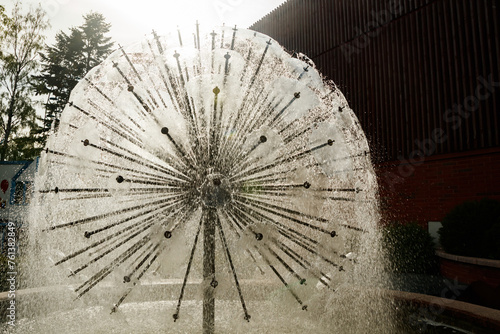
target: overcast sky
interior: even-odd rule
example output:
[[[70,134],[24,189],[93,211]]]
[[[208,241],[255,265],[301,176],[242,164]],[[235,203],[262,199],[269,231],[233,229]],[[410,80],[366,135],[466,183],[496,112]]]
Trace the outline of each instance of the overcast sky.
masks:
[[[285,1],[286,0],[165,0],[161,1],[149,0],[22,0],[22,4],[26,9],[28,4],[40,4],[47,11],[52,27],[47,34],[47,43],[53,44],[55,32],[62,30],[67,32],[69,27],[82,25],[83,21],[82,16],[91,11],[101,12],[109,22],[113,25],[109,35],[119,44],[126,45],[142,39],[144,35],[149,34],[154,28],[159,34],[173,31],[178,25],[183,29],[194,29],[196,19],[204,28],[219,26],[223,24],[246,28]],[[9,14],[15,0],[7,0],[5,5]]]

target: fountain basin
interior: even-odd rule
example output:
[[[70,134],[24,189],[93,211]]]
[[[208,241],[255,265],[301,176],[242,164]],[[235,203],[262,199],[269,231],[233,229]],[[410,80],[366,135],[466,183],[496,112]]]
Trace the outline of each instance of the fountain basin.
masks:
[[[122,304],[119,312],[112,314],[103,306],[89,306],[84,303],[69,304],[75,296],[70,287],[50,287],[18,290],[17,297],[21,318],[16,319],[16,327],[1,324],[2,332],[15,334],[20,333],[69,333],[73,334],[90,333],[202,333],[202,300],[189,299],[185,301],[179,318],[175,323],[172,317],[176,304],[175,298],[165,299],[179,288],[179,282],[162,280],[154,282],[143,282],[129,302]],[[390,290],[366,289],[363,294],[368,305],[371,298],[381,298],[394,305],[385,318],[369,325],[371,333],[484,333],[498,333],[500,329],[500,311],[458,301],[414,293]],[[259,295],[253,295],[247,304],[250,310],[267,310],[263,312],[252,312],[252,318],[248,322],[243,319],[243,313],[235,311],[240,307],[236,299],[217,299],[216,333],[302,333],[306,331],[317,333],[330,333],[335,330],[345,333],[360,333],[359,323],[350,323],[350,327],[336,327],[346,325],[345,321],[339,321],[334,312],[326,312],[322,314],[312,313],[305,317],[300,309],[290,312],[290,308],[272,298],[279,294],[281,287],[273,283],[257,282],[261,287]],[[186,291],[188,295],[196,296],[201,283],[192,281]],[[3,307],[8,301],[7,293],[3,291],[0,295],[0,303]],[[361,290],[350,286],[347,296],[351,293],[358,296]],[[248,281],[241,285],[253,285],[257,283]],[[72,309],[68,309],[67,305],[78,305]]]
[[[163,280],[154,282],[142,282],[130,296],[129,301],[122,304],[116,313],[111,313],[109,307],[102,305],[94,306],[92,301],[82,300],[74,302],[75,294],[72,287],[49,287],[20,290],[16,294],[17,317],[14,328],[4,323],[0,327],[2,333],[66,333],[70,334],[95,333],[202,333],[202,300],[200,296],[201,282],[195,281],[189,282],[179,318],[174,322],[173,316],[177,302],[175,296],[182,285],[176,280]],[[354,301],[357,295],[367,302],[367,297],[360,294],[358,289],[350,288],[338,295],[345,302],[323,300],[323,309],[312,305],[306,312],[299,307],[289,307],[295,302],[280,285],[268,282],[242,281],[242,289],[250,288],[255,292],[246,302],[251,318],[246,322],[237,297],[217,298],[215,303],[216,315],[215,333],[302,333],[306,331],[317,333],[332,333],[345,325],[344,320],[349,319],[348,314],[356,315],[361,308],[349,311],[343,318],[334,306],[329,312],[327,305],[347,305],[345,298]],[[373,333],[386,333],[392,322],[383,320]],[[9,300],[6,293],[0,293],[0,303],[3,307]],[[360,333],[358,324],[354,324],[351,331],[342,329],[342,333]],[[102,286],[96,291],[96,295],[105,294],[108,287]],[[372,298],[376,292],[369,292]]]
[[[387,290],[385,296],[393,300],[399,306],[409,308],[413,310],[413,314],[410,313],[409,322],[414,322],[419,327],[423,327],[425,332],[425,328],[432,324],[446,321],[446,325],[451,328],[455,327],[460,329],[465,333],[498,333],[500,330],[500,310],[493,309],[460,301],[415,293],[399,291]]]

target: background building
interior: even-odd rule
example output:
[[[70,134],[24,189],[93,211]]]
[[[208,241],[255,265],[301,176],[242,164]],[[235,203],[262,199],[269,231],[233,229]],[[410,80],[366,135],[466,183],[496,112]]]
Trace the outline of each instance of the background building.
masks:
[[[319,71],[336,83],[345,95],[360,120],[371,146],[381,188],[382,207],[386,221],[416,221],[425,225],[428,221],[440,221],[451,208],[464,201],[480,199],[486,197],[500,199],[500,140],[499,136],[500,122],[500,2],[496,0],[289,0],[250,27],[254,30],[270,35],[291,52],[302,52],[314,61]]]
[[[33,191],[33,183],[38,164],[38,159],[34,161],[0,162],[0,253],[6,253],[7,246],[6,239],[8,222],[14,222],[16,226],[15,230],[16,232],[17,240],[20,240],[22,235],[27,227],[28,218],[26,209],[32,199]]]

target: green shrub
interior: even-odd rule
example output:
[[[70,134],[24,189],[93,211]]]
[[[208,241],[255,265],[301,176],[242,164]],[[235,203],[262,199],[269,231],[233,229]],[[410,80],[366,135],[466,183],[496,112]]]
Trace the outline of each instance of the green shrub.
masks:
[[[389,270],[395,273],[429,274],[433,274],[437,273],[437,262],[435,254],[434,244],[432,238],[429,233],[420,226],[414,223],[408,224],[392,224],[383,228],[383,243],[388,259]]]
[[[500,202],[489,199],[482,199],[484,200],[473,202],[466,202],[457,206],[448,213],[442,222],[443,227],[439,230],[440,242],[446,252],[453,254],[476,257],[495,259],[500,259]]]

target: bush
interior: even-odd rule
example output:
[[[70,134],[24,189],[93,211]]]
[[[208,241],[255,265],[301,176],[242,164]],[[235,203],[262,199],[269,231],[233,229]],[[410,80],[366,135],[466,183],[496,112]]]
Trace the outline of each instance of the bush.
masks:
[[[474,202],[466,202],[457,206],[448,213],[442,222],[442,227],[439,231],[440,238],[440,242],[446,252],[453,254],[476,257],[495,259],[500,259],[500,202],[488,199]]]
[[[389,270],[395,273],[430,274],[436,274],[438,269],[433,240],[429,233],[421,227],[415,223],[405,224],[392,224],[384,228],[383,241],[387,256],[389,260]]]

